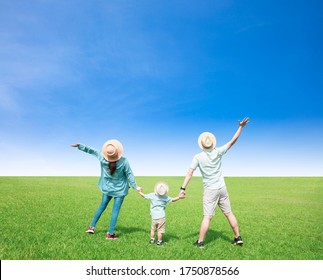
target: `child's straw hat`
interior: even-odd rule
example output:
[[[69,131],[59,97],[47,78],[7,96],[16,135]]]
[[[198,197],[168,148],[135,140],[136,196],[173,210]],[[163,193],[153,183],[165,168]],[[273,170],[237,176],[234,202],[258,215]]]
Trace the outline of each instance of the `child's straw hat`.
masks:
[[[154,190],[156,195],[163,196],[167,194],[169,190],[169,188],[167,184],[163,182],[159,182],[155,185]]]

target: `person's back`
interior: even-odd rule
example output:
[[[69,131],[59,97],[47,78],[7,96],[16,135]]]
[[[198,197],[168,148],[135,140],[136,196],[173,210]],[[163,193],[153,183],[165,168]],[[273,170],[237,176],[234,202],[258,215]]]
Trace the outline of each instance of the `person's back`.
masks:
[[[190,168],[195,170],[198,166],[202,175],[203,181],[203,185],[205,189],[219,189],[225,185],[224,178],[222,174],[222,170],[221,166],[222,162],[222,157],[226,152],[228,150],[227,145],[225,145],[219,148],[216,148],[210,151],[204,151],[194,156]]]
[[[239,137],[244,126],[249,122],[249,118],[245,118],[241,121],[238,121],[239,127],[238,129],[230,141],[220,148],[216,148],[216,138],[211,132],[205,132],[199,135],[198,142],[202,152],[194,156],[193,160],[182,185],[180,195],[186,192],[186,188],[191,179],[196,168],[199,167],[202,175],[204,189],[203,196],[203,217],[200,229],[199,237],[197,241],[192,244],[204,249],[204,238],[209,228],[210,222],[214,215],[217,204],[223,213],[227,218],[234,232],[234,236],[233,245],[242,245],[243,243],[239,230],[238,223],[231,209],[229,198],[221,168],[221,164],[222,156],[232,147]]]
[[[138,192],[141,196],[150,201],[150,213],[152,220],[150,236],[151,238],[149,242],[151,243],[155,243],[155,234],[157,231],[158,239],[156,243],[158,246],[163,245],[162,236],[165,231],[166,223],[166,219],[165,210],[167,203],[171,202],[175,202],[186,197],[183,195],[174,198],[167,196],[169,188],[167,184],[163,182],[158,182],[154,188],[154,193],[145,194],[141,191]]]
[[[150,193],[146,195],[143,197],[149,200],[150,200],[150,213],[152,217],[152,219],[159,219],[165,217],[165,210],[167,203],[172,202],[172,199],[174,199],[170,197],[165,195],[161,196],[154,193]]]
[[[100,205],[96,211],[89,227],[86,231],[86,233],[94,234],[95,227],[102,214],[112,199],[114,200],[110,222],[110,226],[105,239],[116,239],[119,237],[113,233],[116,225],[119,213],[125,197],[128,194],[129,184],[132,188],[140,191],[142,189],[137,186],[135,179],[129,164],[126,158],[122,157],[124,149],[122,144],[117,139],[112,139],[105,142],[102,147],[101,153],[97,150],[85,145],[78,143],[72,144],[71,146],[96,157],[100,161],[101,173],[98,186],[102,193],[102,200]]]

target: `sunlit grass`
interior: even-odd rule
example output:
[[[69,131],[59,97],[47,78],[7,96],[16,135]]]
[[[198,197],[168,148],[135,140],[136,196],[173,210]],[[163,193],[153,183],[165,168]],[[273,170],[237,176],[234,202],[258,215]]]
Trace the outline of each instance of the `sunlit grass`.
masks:
[[[150,228],[149,201],[144,199],[131,189],[123,204],[115,232],[120,238],[116,240],[105,240],[105,235],[108,228],[112,205],[108,206],[97,225],[95,234],[91,235],[84,232],[101,200],[101,194],[96,185],[98,177],[0,177],[1,236],[0,259],[41,259],[60,260],[71,259],[75,260],[92,259],[138,259],[143,260],[158,259],[211,259],[240,260],[271,259],[275,260],[296,259],[323,259],[323,177],[305,178],[256,178],[226,178],[232,209],[239,221],[240,231],[245,243],[242,247],[232,246],[233,233],[225,217],[218,210],[212,222],[205,243],[205,251],[191,246],[197,238],[202,215],[202,183],[200,177],[193,177],[187,191],[187,198],[168,205],[166,209],[167,226],[164,238],[167,244],[161,248],[148,243]],[[177,196],[184,177],[137,177],[137,183],[143,188],[145,193],[152,192],[154,184],[161,179],[170,184],[170,196]]]

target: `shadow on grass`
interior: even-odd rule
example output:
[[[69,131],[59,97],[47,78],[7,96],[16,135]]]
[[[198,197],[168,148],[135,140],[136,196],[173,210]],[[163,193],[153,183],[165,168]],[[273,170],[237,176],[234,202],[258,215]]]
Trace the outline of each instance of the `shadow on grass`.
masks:
[[[120,235],[121,233],[126,235],[131,234],[138,232],[146,232],[148,231],[143,229],[143,228],[128,226],[130,227],[120,226],[117,225],[115,229],[115,232],[118,236],[118,232]],[[103,227],[97,228],[95,228],[95,232],[96,234],[107,233],[109,226],[105,227],[107,228],[101,228]],[[84,231],[85,233],[85,230]]]
[[[179,238],[179,236],[175,234],[171,233],[167,233],[167,232],[163,235],[163,239],[165,242],[169,242],[171,240],[175,240],[173,239],[178,240]]]
[[[141,228],[137,227],[124,227],[122,226],[117,228],[120,233],[121,231],[123,235],[129,235],[140,232],[147,234],[147,237],[150,233],[150,227],[148,230],[146,229]],[[163,235],[163,240],[166,242],[170,240],[175,239],[177,240],[180,239],[178,235],[173,233],[168,232],[166,231]],[[157,232],[156,235],[157,237]]]
[[[217,231],[210,229],[207,234],[205,239],[205,243],[214,243],[217,239],[221,239],[225,241],[230,242],[234,239],[233,238],[231,239],[226,235],[228,234],[224,234],[223,231]]]
[[[215,242],[219,239],[221,239],[227,242],[231,242],[232,240],[226,235],[228,234],[224,234],[223,231],[218,231],[211,229],[209,229],[206,235],[204,242],[205,243],[211,244]],[[199,236],[199,232],[197,231],[184,236],[185,240],[187,238],[192,238],[193,242],[197,240]]]
[[[121,227],[117,227],[116,229],[121,232],[125,235],[132,234],[138,232],[146,232],[148,231],[142,228],[136,227],[127,227],[119,226]]]

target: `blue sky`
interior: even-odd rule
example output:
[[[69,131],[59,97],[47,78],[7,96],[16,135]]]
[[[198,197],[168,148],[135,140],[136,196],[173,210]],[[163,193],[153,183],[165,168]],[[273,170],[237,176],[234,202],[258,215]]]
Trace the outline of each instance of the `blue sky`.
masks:
[[[322,1],[177,1],[131,0],[91,1],[12,0],[0,2],[0,175],[99,175],[99,165],[96,159],[70,147],[72,143],[80,142],[99,149],[107,139],[116,138],[122,142],[135,175],[185,175],[194,154],[198,153],[197,136],[204,131],[212,131],[217,137],[218,145],[222,145],[231,139],[237,128],[237,121],[246,116],[251,119],[237,143],[224,158],[223,167],[225,176],[323,176],[323,56]]]

